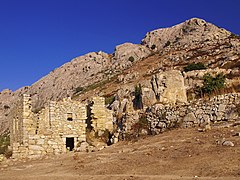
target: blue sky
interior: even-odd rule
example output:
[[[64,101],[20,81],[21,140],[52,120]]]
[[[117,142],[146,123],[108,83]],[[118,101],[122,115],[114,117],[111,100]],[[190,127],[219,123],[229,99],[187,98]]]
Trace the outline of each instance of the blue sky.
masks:
[[[89,52],[102,50],[108,53],[112,53],[116,45],[126,42],[139,43],[148,31],[162,27],[168,27],[177,24],[193,17],[198,17],[238,34],[240,34],[240,15],[239,10],[240,4],[240,0],[0,0],[0,91],[6,88],[15,90],[23,86],[30,85],[54,69],[69,61],[75,57],[85,54]]]

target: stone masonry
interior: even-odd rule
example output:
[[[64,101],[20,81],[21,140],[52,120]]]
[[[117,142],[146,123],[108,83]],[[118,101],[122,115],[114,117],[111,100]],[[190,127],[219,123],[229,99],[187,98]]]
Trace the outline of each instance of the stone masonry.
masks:
[[[92,109],[92,125],[93,129],[97,132],[100,131],[104,131],[106,129],[110,131],[110,132],[113,131],[113,125],[112,120],[113,118],[112,111],[105,108],[105,98],[101,97],[93,97],[93,101],[94,103],[91,109]]]
[[[167,129],[172,128],[179,126],[184,127],[197,127],[210,128],[211,126],[215,126],[233,123],[240,120],[240,93],[229,93],[231,94],[219,95],[214,97],[206,100],[202,99],[183,104],[173,106],[169,106],[160,104],[156,104],[147,110],[147,119],[150,124],[150,129],[153,134],[159,134]]]
[[[86,105],[82,104],[77,101],[74,101],[69,98],[66,98],[61,101],[50,101],[49,104],[42,109],[38,112],[32,112],[31,97],[28,95],[24,95],[21,101],[18,102],[13,110],[12,117],[11,116],[12,121],[10,127],[10,139],[11,145],[13,152],[13,158],[37,158],[49,154],[59,154],[64,153],[77,147],[77,145],[83,142],[86,142],[86,124],[87,114]],[[98,126],[97,117],[95,123],[95,127],[100,127],[104,130],[104,125],[108,123],[108,129],[112,123],[111,115],[110,117],[104,116],[108,120],[105,120],[105,124],[102,125],[102,120]],[[99,104],[100,105],[94,109],[98,112],[102,112],[105,108],[104,104]],[[102,98],[95,98],[96,100]],[[98,104],[97,100],[96,104]],[[98,111],[97,109],[101,109]],[[103,100],[104,103],[104,97]]]

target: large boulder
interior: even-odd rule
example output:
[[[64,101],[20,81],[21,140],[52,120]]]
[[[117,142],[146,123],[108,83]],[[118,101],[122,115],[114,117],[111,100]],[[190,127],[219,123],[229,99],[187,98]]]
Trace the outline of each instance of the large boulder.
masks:
[[[159,102],[166,104],[186,103],[187,101],[186,89],[184,85],[184,79],[180,71],[176,70],[172,70],[168,71],[162,72],[153,76],[151,80],[151,85],[156,97]]]

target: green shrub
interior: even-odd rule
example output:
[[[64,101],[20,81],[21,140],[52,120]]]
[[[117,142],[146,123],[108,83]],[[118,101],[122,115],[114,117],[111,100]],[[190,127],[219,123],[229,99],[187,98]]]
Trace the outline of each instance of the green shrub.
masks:
[[[105,98],[105,105],[111,104],[110,105],[115,101],[115,96],[113,94],[112,96],[106,97]]]
[[[0,138],[0,154],[5,154],[7,152],[8,148],[8,147],[10,144],[10,139],[9,135],[1,135]]]
[[[133,56],[131,56],[127,59],[131,62],[135,62],[133,61],[135,60]]]
[[[164,46],[164,48],[169,46],[171,43],[170,41],[167,41]]]
[[[78,86],[75,90],[75,94],[76,93],[80,92],[84,90],[84,88],[79,86],[79,88]]]
[[[205,94],[210,94],[223,88],[224,88],[225,80],[225,75],[224,77],[223,73],[218,74],[214,77],[208,73],[203,76],[203,87],[201,89],[204,95]]]
[[[199,62],[197,63],[193,63],[189,64],[185,67],[182,69],[186,72],[196,70],[206,69],[205,65],[203,63]]]
[[[134,109],[142,109],[143,108],[142,99],[142,89],[141,84],[137,85],[135,87],[134,95],[135,97],[133,101]]]
[[[151,47],[152,51],[153,50],[157,47],[156,46],[154,43]]]

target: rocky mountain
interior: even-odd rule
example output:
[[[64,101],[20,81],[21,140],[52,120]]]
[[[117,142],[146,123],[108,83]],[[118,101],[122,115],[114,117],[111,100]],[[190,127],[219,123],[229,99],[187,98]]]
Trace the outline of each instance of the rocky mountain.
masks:
[[[197,86],[201,85],[202,81],[202,76],[207,73],[215,73],[222,72],[228,76],[227,85],[230,87],[239,87],[240,47],[240,37],[224,29],[218,27],[201,19],[193,18],[170,28],[163,28],[148,32],[140,44],[125,43],[117,46],[113,54],[109,54],[102,52],[93,52],[76,58],[49,73],[49,74],[30,86],[21,88],[14,92],[10,90],[3,90],[0,94],[0,133],[7,130],[9,121],[8,117],[12,107],[22,94],[27,93],[31,95],[33,103],[34,110],[37,111],[43,107],[49,100],[58,100],[68,96],[81,100],[85,100],[95,95],[99,95],[107,97],[114,96],[116,102],[113,103],[114,108],[121,113],[127,109],[123,107],[128,103],[128,117],[134,110],[134,101],[135,97],[134,92],[137,84],[141,84],[143,96],[143,106],[147,106],[157,102],[167,103],[186,102],[188,98],[183,95],[184,90],[189,92]],[[207,69],[188,72],[181,72],[185,66],[194,62],[200,62],[204,64]],[[172,94],[178,94],[172,99]],[[133,114],[134,118],[139,118]]]
[[[232,34],[228,31],[224,29],[218,27],[201,19],[196,18],[192,18],[192,19],[172,27],[168,28],[163,28],[152,31],[148,33],[142,41],[142,45],[143,44],[155,51],[158,51],[169,46],[170,47],[172,46],[177,47],[181,47],[181,48],[190,46],[197,45],[200,43],[208,44],[208,45],[216,43],[218,41],[224,40],[226,38]]]

